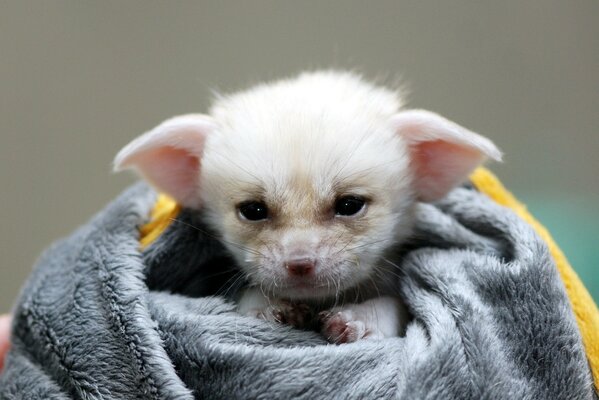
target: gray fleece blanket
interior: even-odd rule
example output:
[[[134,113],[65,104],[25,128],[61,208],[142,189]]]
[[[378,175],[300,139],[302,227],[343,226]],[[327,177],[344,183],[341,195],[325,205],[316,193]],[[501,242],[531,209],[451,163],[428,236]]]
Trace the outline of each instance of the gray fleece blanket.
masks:
[[[222,246],[205,231],[192,228],[202,224],[197,213],[185,210],[152,247],[140,254],[138,227],[145,222],[157,195],[141,183],[126,191],[82,228],[44,252],[15,306],[11,349],[0,382],[0,399],[378,399],[596,399],[579,333],[567,297],[548,250],[534,232],[508,209],[502,208],[471,188],[458,188],[439,204],[418,206],[418,231],[410,243],[397,250],[398,279],[396,284],[413,317],[404,337],[339,345],[327,344],[319,334],[238,315],[226,297],[236,289],[234,265]]]

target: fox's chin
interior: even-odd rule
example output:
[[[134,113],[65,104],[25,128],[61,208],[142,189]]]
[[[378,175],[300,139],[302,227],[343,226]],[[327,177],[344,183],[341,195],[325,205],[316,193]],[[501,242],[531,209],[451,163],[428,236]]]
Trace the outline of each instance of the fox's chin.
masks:
[[[290,300],[321,300],[330,298],[335,296],[336,291],[334,287],[316,286],[308,284],[295,284],[284,287],[279,288],[281,289],[275,291],[275,296],[278,297]]]
[[[333,281],[324,282],[315,280],[291,280],[287,282],[279,283],[276,287],[271,288],[273,297],[290,300],[309,301],[325,301],[337,298],[350,289],[356,286],[355,282]]]

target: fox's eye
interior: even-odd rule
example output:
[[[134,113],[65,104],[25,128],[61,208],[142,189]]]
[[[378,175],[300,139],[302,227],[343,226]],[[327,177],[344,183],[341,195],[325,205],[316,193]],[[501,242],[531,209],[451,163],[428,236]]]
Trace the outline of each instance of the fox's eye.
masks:
[[[365,207],[366,201],[365,199],[357,196],[344,196],[337,199],[335,203],[335,214],[339,216],[350,216],[354,215],[358,213]]]
[[[258,221],[262,220],[267,219],[268,215],[268,210],[267,206],[264,202],[258,201],[247,201],[238,205],[239,215],[244,219],[251,221]]]

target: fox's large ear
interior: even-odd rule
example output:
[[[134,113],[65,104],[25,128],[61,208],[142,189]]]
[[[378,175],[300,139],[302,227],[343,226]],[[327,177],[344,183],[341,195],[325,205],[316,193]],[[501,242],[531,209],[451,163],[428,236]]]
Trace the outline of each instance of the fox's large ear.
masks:
[[[453,188],[466,180],[470,173],[487,158],[500,161],[502,156],[500,150],[488,139],[466,129],[434,113],[423,110],[408,110],[395,115],[392,120],[393,126],[409,147],[411,162],[414,173],[415,185],[418,197],[423,201],[434,201],[443,197]]]
[[[114,161],[114,170],[119,171],[132,168],[141,174],[146,180],[160,191],[170,195],[182,205],[196,208],[200,206],[199,191],[199,176],[202,156],[206,137],[214,128],[214,124],[209,116],[198,114],[189,114],[168,119],[153,129],[140,136],[127,145],[119,152]]]

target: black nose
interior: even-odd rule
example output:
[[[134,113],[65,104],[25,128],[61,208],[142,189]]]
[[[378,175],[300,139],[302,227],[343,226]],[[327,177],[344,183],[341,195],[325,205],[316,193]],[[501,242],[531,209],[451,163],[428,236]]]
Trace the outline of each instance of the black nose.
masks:
[[[290,260],[286,262],[285,266],[291,276],[302,277],[310,275],[314,273],[315,268],[315,264],[314,260],[308,259],[293,259],[295,260]]]

